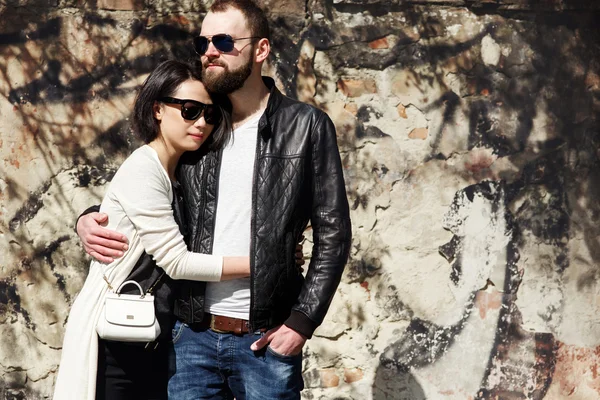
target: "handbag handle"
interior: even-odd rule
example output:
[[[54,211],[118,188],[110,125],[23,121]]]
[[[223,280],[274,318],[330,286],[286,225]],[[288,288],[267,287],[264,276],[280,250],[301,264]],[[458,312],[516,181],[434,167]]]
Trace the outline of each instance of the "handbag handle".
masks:
[[[122,283],[119,287],[116,292],[116,294],[120,294],[120,291],[124,285],[131,283],[136,284],[140,290],[141,298],[144,298],[146,294],[150,294],[151,295],[153,291],[162,278],[165,274],[164,270],[162,273],[149,288],[146,292],[145,294],[140,284],[137,282],[133,280],[129,280]],[[109,289],[109,290],[113,290],[113,288],[109,281],[107,277],[103,273],[103,278],[107,284]]]
[[[116,292],[117,295],[120,295],[120,292],[123,287],[128,284],[135,284],[139,289],[141,298],[145,298],[145,294],[140,284],[137,282],[133,280],[129,280],[124,282],[118,287],[118,288]]]

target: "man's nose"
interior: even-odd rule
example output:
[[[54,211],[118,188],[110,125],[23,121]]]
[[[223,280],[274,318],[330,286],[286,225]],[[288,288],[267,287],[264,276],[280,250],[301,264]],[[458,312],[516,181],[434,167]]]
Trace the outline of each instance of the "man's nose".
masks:
[[[220,53],[216,48],[212,42],[211,40],[208,45],[207,49],[204,55],[208,57],[214,58],[219,56],[220,54]]]

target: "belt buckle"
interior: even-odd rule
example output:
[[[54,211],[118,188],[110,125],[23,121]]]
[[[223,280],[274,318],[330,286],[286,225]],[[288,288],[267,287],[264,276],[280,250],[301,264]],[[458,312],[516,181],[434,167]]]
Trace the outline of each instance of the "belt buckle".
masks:
[[[210,314],[212,315],[210,317],[210,322],[209,326],[211,330],[215,331],[213,332],[224,334],[224,333],[228,333],[230,332],[219,329],[215,327],[215,319],[216,321],[215,315]]]

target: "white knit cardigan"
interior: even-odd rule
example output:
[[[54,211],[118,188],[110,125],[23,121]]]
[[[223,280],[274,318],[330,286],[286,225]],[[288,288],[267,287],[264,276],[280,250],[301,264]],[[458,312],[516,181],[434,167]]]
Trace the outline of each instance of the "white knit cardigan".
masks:
[[[107,265],[92,260],[87,278],[71,309],[66,327],[61,359],[55,386],[54,399],[94,400],[95,394],[98,354],[98,338],[95,328],[104,303],[104,298],[108,288],[102,274],[107,276],[114,288],[118,287],[129,274],[144,251],[152,255],[156,262],[171,278],[206,281],[220,281],[222,266],[222,257],[189,252],[175,222],[171,206],[173,197],[171,182],[156,153],[150,146],[144,145],[132,153],[117,171],[106,192],[100,210],[109,216],[107,228],[125,235],[129,241],[129,248],[124,256]]]

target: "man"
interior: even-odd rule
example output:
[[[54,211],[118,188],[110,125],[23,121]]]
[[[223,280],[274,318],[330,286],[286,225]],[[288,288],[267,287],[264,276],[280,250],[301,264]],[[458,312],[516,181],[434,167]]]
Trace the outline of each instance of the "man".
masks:
[[[173,331],[175,372],[169,383],[169,397],[173,399],[299,399],[303,384],[301,373],[302,347],[322,322],[340,280],[350,247],[351,231],[348,206],[334,127],[328,116],[316,108],[283,96],[276,88],[272,79],[260,76],[262,65],[270,53],[269,27],[264,12],[251,0],[215,0],[203,22],[200,36],[194,39],[194,47],[201,57],[203,81],[209,91],[229,95],[234,123],[233,142],[221,151],[200,150],[181,161],[178,178],[183,189],[190,250],[205,253],[251,256],[251,278],[222,283],[184,282],[174,308],[178,321]],[[88,253],[101,260],[120,255],[126,248],[125,239],[98,226],[104,217],[100,214],[90,214],[79,219],[78,230]],[[295,244],[310,221],[313,229],[313,254],[304,279],[294,263]]]

